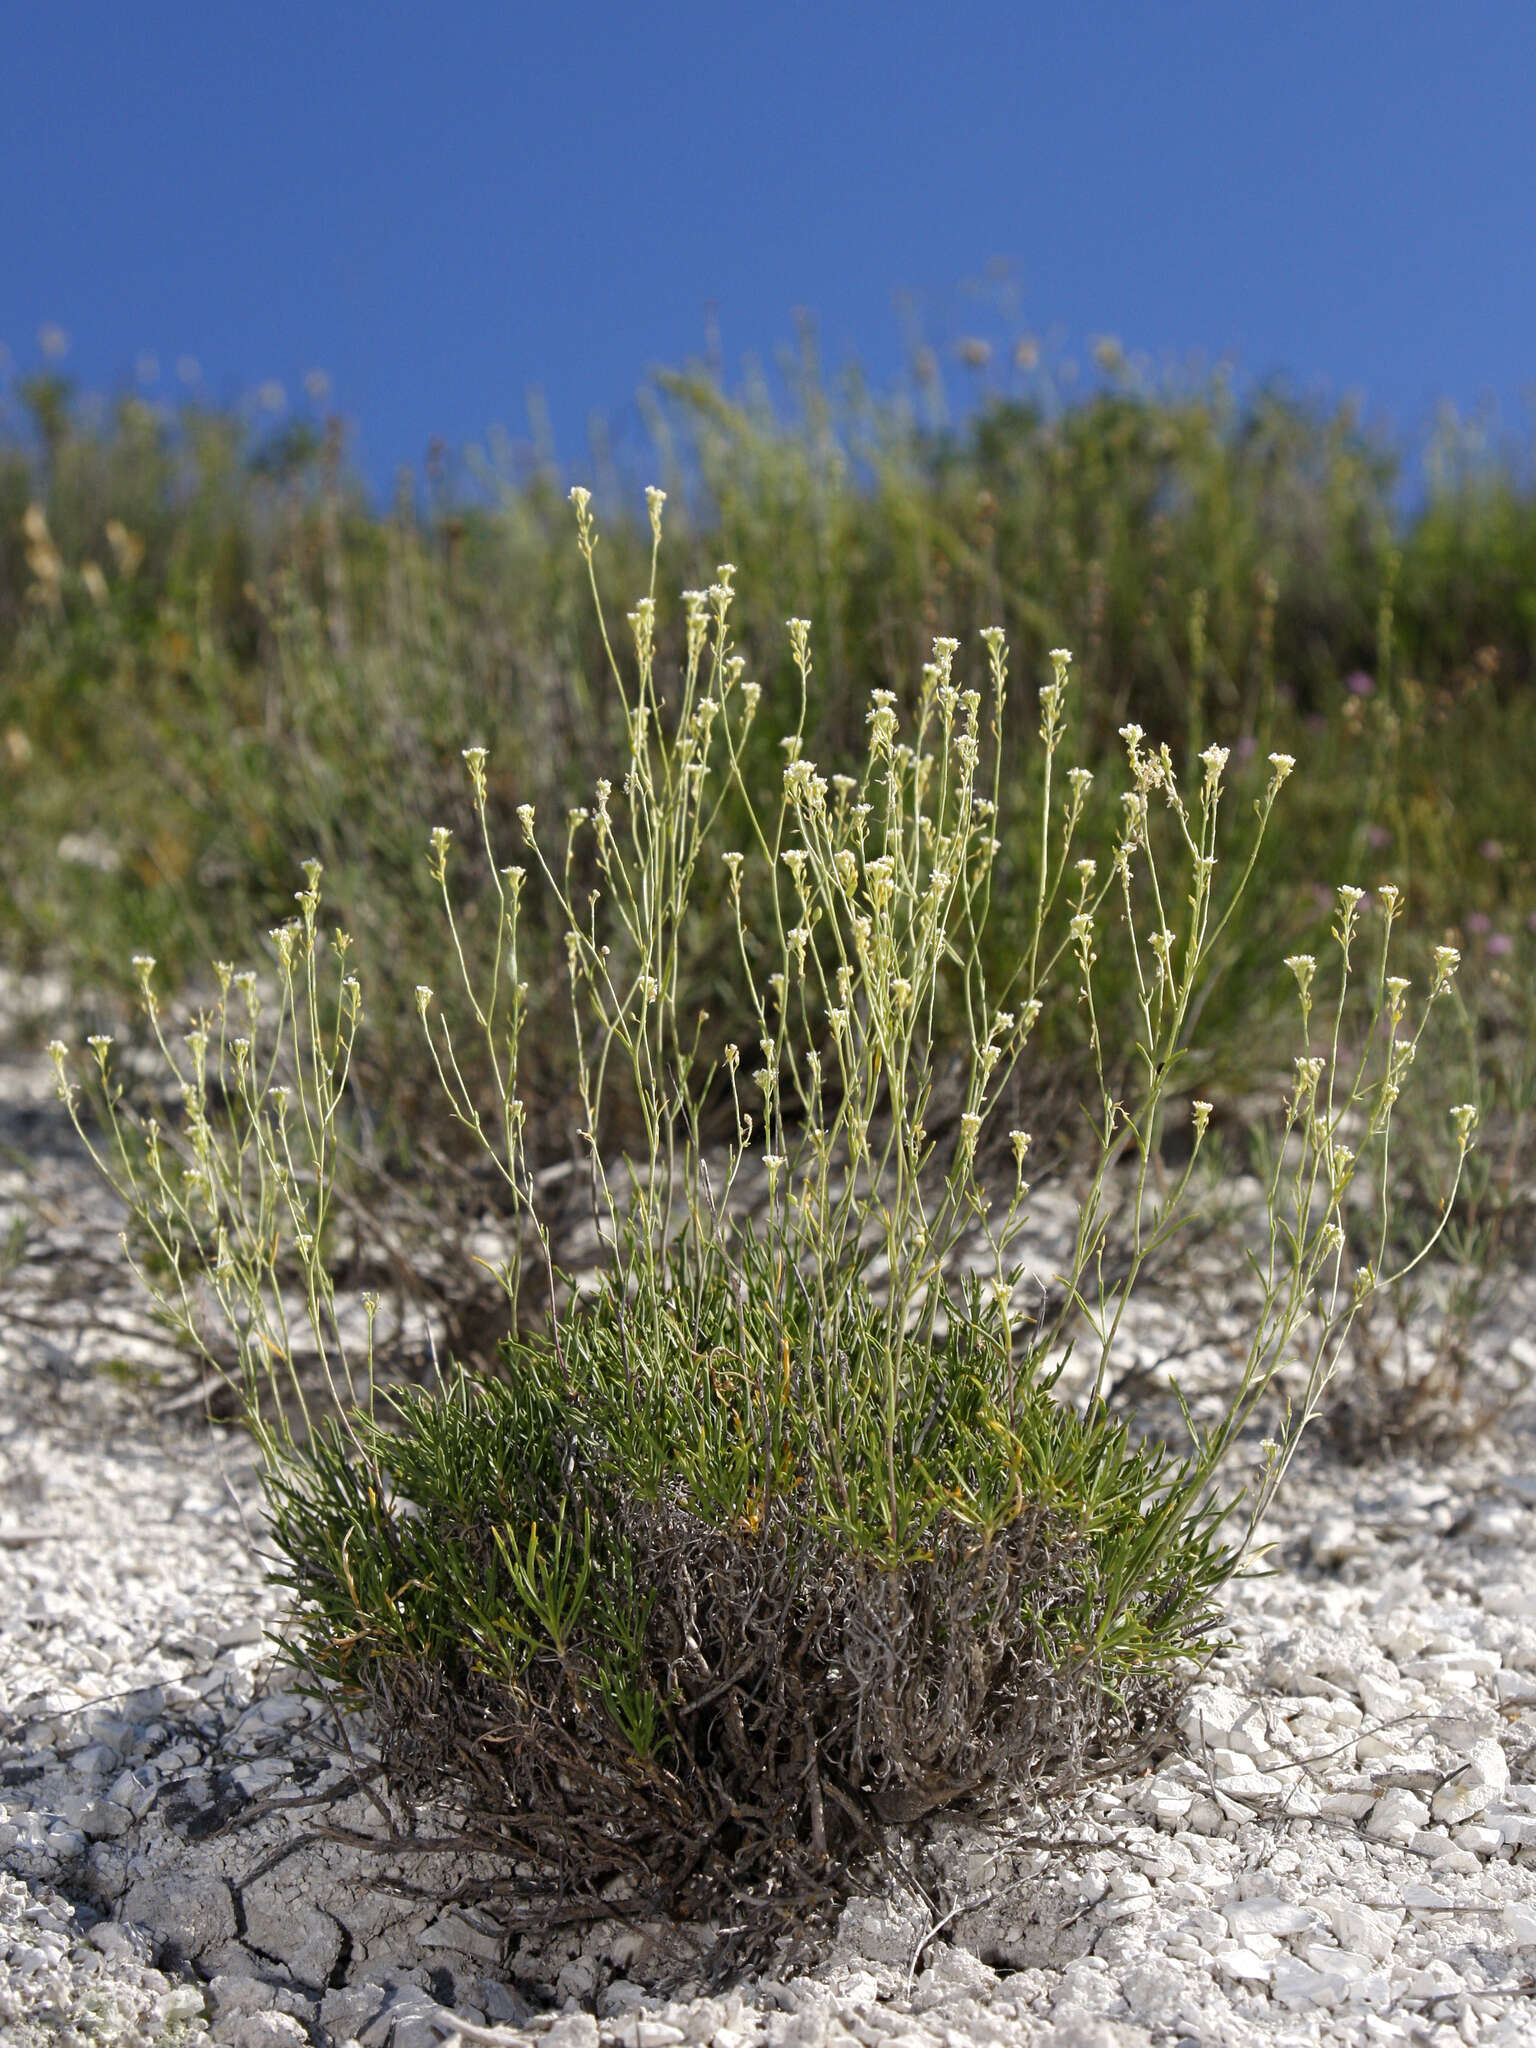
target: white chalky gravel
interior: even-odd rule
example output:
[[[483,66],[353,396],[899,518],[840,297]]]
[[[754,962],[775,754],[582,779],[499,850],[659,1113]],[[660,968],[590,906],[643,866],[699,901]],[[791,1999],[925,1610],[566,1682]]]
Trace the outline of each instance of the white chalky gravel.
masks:
[[[120,1331],[133,1297],[106,1289],[52,1337],[47,1369],[36,1363],[37,1319],[0,1326],[0,2040],[9,2048],[209,2041],[235,2048],[423,2048],[452,2037],[574,2048],[714,2043],[716,2048],[968,2048],[975,2042],[1133,2048],[1394,2043],[1536,2043],[1536,1412],[1520,1410],[1482,1447],[1450,1458],[1347,1470],[1314,1445],[1300,1460],[1269,1526],[1273,1571],[1227,1590],[1232,1643],[1190,1699],[1181,1754],[1084,1797],[1040,1848],[1023,1821],[990,1829],[941,1818],[922,1837],[922,1869],[947,1921],[905,1895],[854,1901],[828,1953],[807,1975],[754,1978],[726,1997],[668,1996],[708,1936],[615,1924],[502,1954],[478,1918],[389,1891],[391,1875],[429,1883],[433,1872],[302,1836],[317,1816],[372,1829],[367,1799],[261,1814],[262,1802],[323,1792],[347,1775],[334,1727],[272,1658],[282,1599],[263,1579],[259,1498],[243,1439],[196,1424],[156,1423],[150,1404],[89,1363],[151,1346]],[[0,1064],[0,1098],[27,1108],[30,1163],[0,1170],[0,1213],[44,1189],[55,1228],[110,1245],[111,1218],[48,1123],[38,1062]],[[1533,1290],[1514,1275],[1503,1343],[1524,1342]]]

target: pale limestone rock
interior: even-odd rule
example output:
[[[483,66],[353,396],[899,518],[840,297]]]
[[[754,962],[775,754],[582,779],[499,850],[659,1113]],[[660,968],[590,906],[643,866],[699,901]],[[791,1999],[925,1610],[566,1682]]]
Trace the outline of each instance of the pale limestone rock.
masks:
[[[1508,1763],[1501,1745],[1493,1738],[1483,1738],[1470,1744],[1465,1765],[1433,1794],[1432,1809],[1435,1819],[1450,1825],[1479,1818],[1496,1801],[1501,1800],[1509,1785]]]
[[[1334,1982],[1299,1957],[1285,1956],[1275,1962],[1271,1979],[1271,1996],[1290,2011],[1306,2012],[1323,2006],[1332,2006],[1341,2002]]]
[[[1220,1908],[1235,1939],[1244,1939],[1254,1933],[1280,1938],[1304,1932],[1316,1925],[1317,1915],[1312,1910],[1271,1894],[1227,1903]]]
[[[1219,1945],[1213,1954],[1217,1971],[1224,1976],[1240,1981],[1267,1983],[1273,1974],[1274,1962],[1255,1953],[1251,1946],[1235,1942]]]
[[[1518,1619],[1536,1619],[1536,1588],[1516,1581],[1482,1587],[1480,1598],[1485,1611],[1501,1616]]]
[[[1362,1704],[1368,1714],[1381,1722],[1391,1723],[1411,1710],[1414,1694],[1407,1686],[1392,1682],[1363,1669],[1358,1676],[1357,1684]]]
[[[1197,1749],[1223,1749],[1251,1757],[1270,1748],[1262,1707],[1227,1685],[1201,1685],[1193,1690],[1180,1718],[1181,1731]]]
[[[1379,1840],[1408,1843],[1416,1833],[1427,1825],[1430,1815],[1428,1806],[1415,1794],[1402,1787],[1394,1787],[1386,1791],[1376,1800],[1366,1825],[1368,1834]]]
[[[542,2037],[546,2048],[598,2048],[599,2036],[596,2020],[587,2012],[574,2012],[558,2018]]]
[[[1342,1948],[1357,1952],[1372,1961],[1385,1962],[1392,1959],[1403,1917],[1401,1913],[1392,1918],[1370,1906],[1354,1900],[1328,1901],[1325,1907],[1333,1931]]]
[[[1466,1822],[1455,1828],[1453,1838],[1459,1847],[1481,1857],[1491,1856],[1499,1848],[1502,1838],[1498,1828],[1481,1822]]]

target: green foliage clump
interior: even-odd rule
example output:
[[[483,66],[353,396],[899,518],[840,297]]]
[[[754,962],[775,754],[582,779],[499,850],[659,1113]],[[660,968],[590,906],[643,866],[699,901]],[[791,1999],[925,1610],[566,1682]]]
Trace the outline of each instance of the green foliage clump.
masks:
[[[881,1826],[1011,1787],[1043,1792],[1078,1784],[1089,1767],[1136,1757],[1166,1726],[1185,1660],[1205,1646],[1213,1591],[1232,1567],[1199,1473],[1161,1448],[1132,1445],[1125,1425],[1058,1400],[1035,1360],[1013,1357],[979,1305],[910,1357],[895,1420],[902,1518],[893,1532],[884,1482],[884,1314],[865,1289],[849,1289],[827,1327],[793,1279],[781,1304],[765,1254],[739,1271],[672,1275],[668,1289],[630,1300],[610,1280],[545,1339],[508,1345],[500,1377],[391,1394],[381,1419],[331,1425],[270,1466],[273,1535],[299,1605],[298,1640],[310,1670],[377,1713],[396,1785],[427,1800],[453,1787],[469,1840],[524,1863],[598,1910],[612,1885],[671,1912],[830,1893],[849,1860],[874,1848]]]

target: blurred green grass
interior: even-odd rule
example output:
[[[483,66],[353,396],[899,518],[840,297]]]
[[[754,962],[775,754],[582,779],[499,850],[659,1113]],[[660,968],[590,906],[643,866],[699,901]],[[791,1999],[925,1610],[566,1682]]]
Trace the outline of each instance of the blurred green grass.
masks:
[[[779,403],[695,371],[660,378],[649,400],[649,459],[607,484],[598,565],[609,611],[620,616],[646,584],[649,547],[640,485],[669,488],[663,596],[737,564],[739,641],[767,698],[755,774],[775,779],[792,686],[785,618],[811,617],[817,672],[807,751],[834,770],[860,748],[871,687],[911,702],[935,633],[954,633],[979,669],[978,628],[1005,626],[1018,690],[1034,694],[1055,644],[1074,649],[1072,752],[1095,769],[1104,830],[1118,814],[1120,725],[1133,719],[1182,758],[1213,740],[1232,747],[1240,793],[1276,746],[1299,760],[1261,875],[1257,912],[1234,937],[1203,1021],[1205,1089],[1252,1086],[1286,1053],[1284,953],[1324,931],[1333,884],[1394,879],[1407,890],[1410,935],[1463,946],[1471,983],[1530,963],[1536,879],[1528,794],[1536,784],[1536,493],[1518,458],[1447,425],[1432,448],[1423,499],[1403,510],[1405,453],[1338,408],[1263,389],[1239,399],[1222,379],[1149,391],[1126,372],[1066,408],[995,393],[959,424],[938,427],[849,379],[832,388],[804,357]],[[432,825],[471,826],[460,749],[485,744],[505,844],[518,802],[552,813],[583,800],[619,753],[609,690],[560,481],[545,467],[455,493],[439,486],[376,510],[346,465],[341,425],[296,423],[261,437],[243,411],[84,400],[59,378],[30,379],[0,443],[0,962],[62,970],[84,1014],[129,983],[132,953],[155,953],[166,984],[204,977],[212,957],[246,957],[290,910],[302,858],[325,862],[327,902],[356,939],[369,1016],[359,1100],[385,1154],[409,1159],[432,1088],[409,991],[441,973],[442,937],[423,849]],[[1022,753],[1005,773],[1003,950],[1032,895],[1034,839]],[[1040,1090],[1072,1093],[1081,1028],[1069,1005],[1045,1022]],[[551,1152],[565,1146],[566,1054],[550,1045],[535,1077]],[[707,929],[697,948],[700,1003],[721,1006]],[[534,968],[559,983],[564,961],[552,928]],[[680,643],[682,607],[662,605],[662,650]]]

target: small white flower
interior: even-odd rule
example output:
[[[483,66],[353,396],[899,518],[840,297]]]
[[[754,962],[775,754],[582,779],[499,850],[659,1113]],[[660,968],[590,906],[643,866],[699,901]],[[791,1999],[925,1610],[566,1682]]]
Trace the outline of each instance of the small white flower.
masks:
[[[1316,965],[1315,957],[1308,954],[1297,954],[1286,957],[1284,963],[1296,979],[1303,1005],[1309,1006]]]

